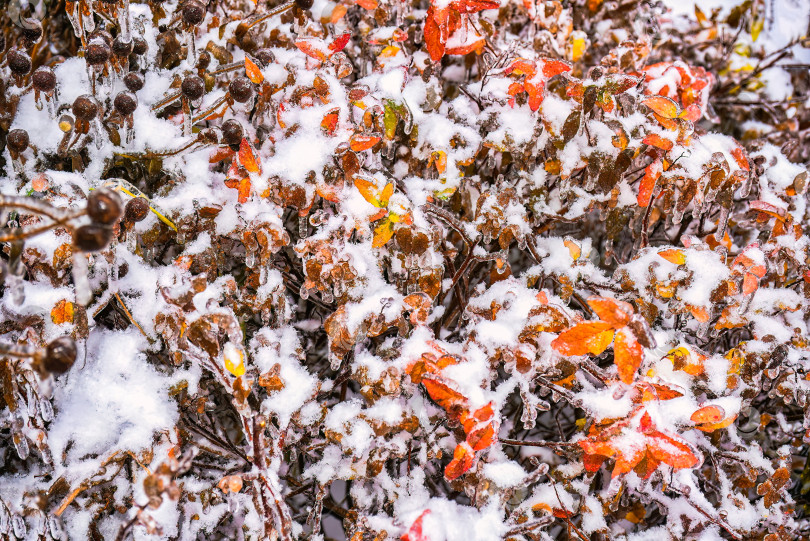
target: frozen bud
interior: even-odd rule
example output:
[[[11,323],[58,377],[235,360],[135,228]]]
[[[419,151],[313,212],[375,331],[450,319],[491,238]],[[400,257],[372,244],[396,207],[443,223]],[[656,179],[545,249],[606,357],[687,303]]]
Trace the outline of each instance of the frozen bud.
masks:
[[[62,374],[68,371],[75,362],[77,355],[77,349],[74,340],[67,336],[63,336],[54,340],[47,345],[42,363],[42,367],[49,372],[55,374]]]
[[[68,114],[63,114],[60,118],[58,124],[60,130],[65,133],[70,132],[73,128],[74,124],[74,120],[72,116]]]
[[[252,83],[247,77],[241,77],[241,76],[233,79],[229,85],[229,91],[234,100],[241,103],[247,102],[253,95],[253,91],[254,91]]]
[[[206,144],[217,144],[219,141],[219,134],[215,129],[211,128],[205,128],[200,131],[198,135],[200,139],[200,141]]]
[[[102,225],[94,224],[88,224],[75,229],[73,233],[73,243],[78,249],[84,252],[96,252],[105,248],[109,243],[112,238],[113,233],[111,228]]]
[[[302,10],[306,10],[311,8],[314,4],[314,0],[295,0],[296,5],[302,9]]]
[[[31,18],[25,20],[25,26],[22,33],[25,40],[31,45],[35,44],[41,39],[43,32],[42,24],[39,20]]]
[[[30,72],[32,66],[30,57],[25,53],[16,49],[13,49],[8,52],[7,57],[9,67],[14,74],[22,76]]]
[[[136,55],[141,56],[145,54],[148,50],[148,45],[145,39],[141,37],[133,37],[133,48],[132,52]]]
[[[274,62],[275,62],[275,57],[273,53],[270,49],[259,49],[255,54],[255,58],[261,66],[265,66]]]
[[[43,92],[50,92],[54,90],[56,86],[56,77],[53,70],[48,67],[41,67],[34,71],[32,78],[33,87],[38,91]]]
[[[14,129],[9,132],[6,140],[8,148],[12,151],[18,153],[25,151],[29,144],[29,136],[27,131],[23,129]]]
[[[139,222],[145,219],[148,214],[150,207],[148,201],[142,197],[137,197],[128,201],[125,207],[125,219],[130,222]]]
[[[229,145],[239,145],[243,138],[244,132],[240,123],[234,119],[229,119],[222,124],[222,143]]]
[[[130,92],[120,92],[115,98],[113,103],[114,107],[118,113],[124,116],[129,116],[134,112],[138,105],[138,101],[135,95]]]
[[[111,53],[110,47],[107,44],[103,39],[96,39],[87,45],[85,53],[85,58],[90,65],[96,66],[104,64],[109,60]]]
[[[137,92],[143,88],[145,83],[143,75],[139,73],[133,72],[129,72],[124,78],[124,83],[127,88],[130,92]]]
[[[133,52],[134,48],[134,43],[133,39],[125,40],[124,41],[123,36],[118,35],[115,39],[112,46],[112,50],[115,55],[119,57],[127,57]]]
[[[201,98],[205,92],[205,87],[203,79],[195,75],[189,75],[182,80],[181,87],[181,91],[184,96],[191,100],[196,100]]]
[[[77,119],[84,121],[89,121],[96,117],[98,113],[98,106],[94,99],[89,95],[85,95],[77,97],[72,106],[72,112]]]
[[[197,60],[196,67],[198,69],[204,70],[208,68],[212,59],[210,53],[207,51],[200,52]]]
[[[188,25],[195,26],[199,25],[205,19],[205,8],[201,3],[192,0],[185,4],[182,9],[182,21]]]
[[[122,207],[120,198],[116,192],[108,188],[102,188],[91,192],[88,198],[87,208],[87,212],[90,218],[96,223],[109,226],[115,223],[120,217],[122,213]]]

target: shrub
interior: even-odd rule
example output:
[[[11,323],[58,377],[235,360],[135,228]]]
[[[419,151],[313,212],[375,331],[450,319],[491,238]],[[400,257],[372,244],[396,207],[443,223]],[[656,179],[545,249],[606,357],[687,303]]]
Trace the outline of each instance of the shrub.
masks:
[[[0,539],[324,539],[428,541],[579,539],[807,539],[810,430],[807,325],[810,291],[810,243],[805,233],[808,147],[807,64],[797,7],[749,0],[735,7],[676,16],[657,3],[628,1],[486,0],[297,0],[282,5],[246,0],[94,0],[11,2],[3,13],[0,131],[3,136],[0,384]]]

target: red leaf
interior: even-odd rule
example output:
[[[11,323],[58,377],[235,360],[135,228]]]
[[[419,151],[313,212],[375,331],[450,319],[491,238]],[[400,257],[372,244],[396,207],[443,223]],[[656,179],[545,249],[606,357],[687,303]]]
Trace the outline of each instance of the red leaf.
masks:
[[[448,412],[452,410],[459,410],[465,408],[467,403],[467,399],[463,395],[441,382],[434,379],[425,378],[421,381],[431,399]]]
[[[350,39],[351,35],[348,31],[340,36],[336,37],[330,44],[328,48],[331,52],[333,54],[342,50],[347,44]]]
[[[643,360],[643,349],[629,328],[623,328],[616,333],[614,344],[614,362],[618,368],[619,378],[625,383],[629,384],[633,382],[637,371]]]
[[[261,169],[258,158],[256,157],[251,145],[247,140],[243,138],[240,144],[240,147],[238,153],[238,159],[241,166],[250,173],[261,173]]]
[[[583,457],[583,463],[587,472],[594,472],[598,471],[601,467],[603,463],[608,457],[602,455],[594,454],[585,454]]]
[[[324,131],[330,135],[333,135],[336,129],[338,123],[339,117],[339,109],[335,108],[326,113],[321,122],[321,127]]]
[[[428,537],[424,536],[423,531],[423,523],[424,517],[430,513],[429,508],[420,514],[420,515],[412,524],[407,533],[403,534],[401,537],[401,541],[430,541]]]
[[[248,200],[251,190],[251,183],[249,177],[239,179],[235,178],[229,178],[225,180],[225,185],[230,188],[237,189],[238,193],[238,203],[244,203]]]
[[[453,459],[448,464],[445,469],[445,477],[449,480],[454,480],[466,472],[472,467],[475,457],[474,452],[471,447],[467,442],[462,442],[455,447]]]
[[[648,436],[648,453],[661,462],[667,464],[676,469],[690,468],[696,466],[699,460],[694,454],[688,445],[679,440],[659,432],[656,432]]]
[[[425,44],[431,59],[435,62],[439,61],[444,56],[447,37],[448,33],[447,25],[449,17],[449,13],[448,8],[437,8],[431,5],[428,10],[423,31]]]
[[[492,0],[457,0],[451,3],[451,6],[460,13],[469,14],[491,9],[497,9],[501,6],[499,2]]]
[[[656,160],[645,168],[645,176],[640,180],[639,191],[637,198],[638,205],[642,207],[647,207],[651,202],[655,185],[663,170],[663,166],[661,160]]]
[[[668,139],[663,138],[657,134],[651,133],[646,136],[643,140],[642,143],[658,148],[665,151],[668,151],[672,149],[674,145],[673,142]]]
[[[546,78],[550,78],[562,73],[570,71],[572,68],[571,64],[561,60],[548,59],[544,60],[542,70],[543,74]]]
[[[489,423],[480,428],[473,430],[467,437],[467,442],[474,451],[478,451],[486,448],[492,445],[495,436],[493,424]]]

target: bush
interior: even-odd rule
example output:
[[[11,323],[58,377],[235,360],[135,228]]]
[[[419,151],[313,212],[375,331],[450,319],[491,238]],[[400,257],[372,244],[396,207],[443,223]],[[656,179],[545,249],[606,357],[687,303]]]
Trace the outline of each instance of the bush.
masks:
[[[802,4],[747,1],[735,7],[675,15],[658,3],[628,1],[486,0],[299,0],[275,6],[263,0],[11,1],[3,13],[0,125],[4,146],[0,194],[3,292],[0,322],[0,539],[325,539],[427,541],[578,539],[807,539],[810,496],[807,319],[810,302],[810,241],[807,236],[808,85]]]

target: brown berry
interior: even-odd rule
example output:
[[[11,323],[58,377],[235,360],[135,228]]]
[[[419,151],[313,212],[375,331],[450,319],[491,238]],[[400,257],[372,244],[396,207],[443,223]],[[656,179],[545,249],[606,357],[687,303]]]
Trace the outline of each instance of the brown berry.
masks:
[[[9,149],[14,152],[19,153],[25,151],[29,144],[29,136],[27,131],[23,129],[13,129],[7,135],[6,141]]]
[[[110,227],[97,224],[89,224],[78,227],[73,233],[73,242],[76,248],[84,252],[96,252],[105,248],[109,243],[112,238],[113,232]]]
[[[223,123],[221,128],[222,132],[222,143],[229,145],[239,145],[243,137],[244,131],[240,123],[232,118]]]
[[[46,346],[45,355],[42,362],[42,366],[47,371],[54,374],[62,374],[68,371],[75,362],[77,355],[77,349],[74,340],[67,336],[63,336],[52,341]]]
[[[132,114],[138,106],[138,102],[136,96],[130,92],[119,92],[116,96],[113,102],[115,110],[120,114],[124,116],[128,116]]]
[[[143,75],[139,73],[133,72],[129,72],[124,78],[124,83],[128,90],[132,92],[137,92],[143,88],[145,83]]]
[[[185,3],[182,9],[182,19],[187,25],[196,26],[200,24],[205,19],[205,8],[201,3],[192,0]]]
[[[104,64],[109,60],[111,53],[110,47],[107,44],[103,39],[96,39],[87,45],[85,53],[85,59],[90,65],[97,66]]]
[[[295,0],[296,5],[302,9],[302,10],[306,10],[311,8],[314,2],[314,0]]]
[[[211,128],[205,128],[199,131],[198,137],[202,143],[209,144],[217,144],[219,141],[219,134],[215,129]]]
[[[88,197],[87,208],[87,213],[93,222],[107,226],[112,225],[121,217],[122,211],[122,206],[120,198],[116,192],[108,188],[103,188],[92,191]]]
[[[136,197],[128,201],[125,207],[125,220],[129,222],[140,222],[146,218],[150,209],[148,201],[142,197]]]
[[[35,89],[40,92],[52,92],[56,86],[56,77],[52,69],[48,67],[41,67],[34,71],[32,78],[32,84]]]
[[[134,41],[131,39],[125,41],[122,36],[118,35],[115,39],[112,46],[112,50],[115,55],[119,57],[127,57],[133,52],[134,48]]]
[[[246,77],[239,76],[233,79],[229,85],[229,92],[231,96],[236,102],[243,103],[247,102],[253,95],[253,83]]]
[[[7,55],[8,63],[9,67],[14,74],[19,75],[24,75],[30,72],[32,66],[30,57],[25,53],[16,49],[12,49]]]
[[[196,100],[201,98],[205,91],[205,87],[203,79],[195,75],[189,75],[182,80],[181,87],[181,91],[184,96],[191,100]]]
[[[89,121],[96,117],[98,113],[98,106],[94,99],[89,95],[85,95],[77,97],[72,106],[72,112],[77,119],[84,121]]]
[[[148,45],[145,39],[141,37],[134,37],[133,42],[133,54],[140,56],[145,55],[148,50]]]
[[[196,65],[196,68],[200,70],[204,70],[208,68],[210,64],[212,59],[210,53],[207,51],[201,51],[199,54]]]

